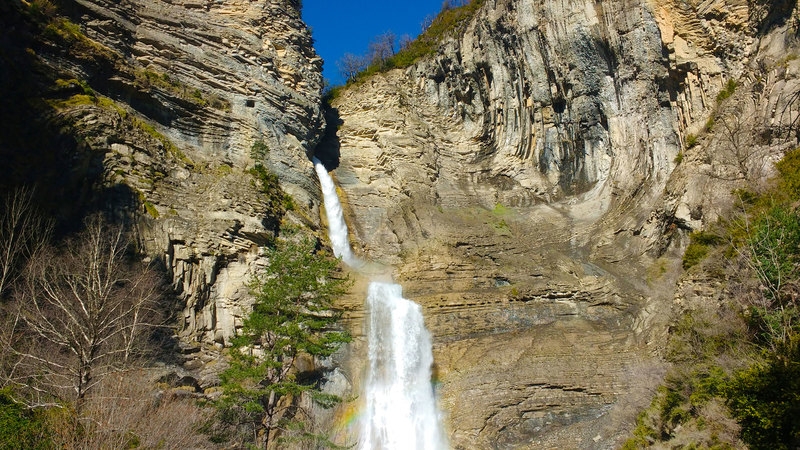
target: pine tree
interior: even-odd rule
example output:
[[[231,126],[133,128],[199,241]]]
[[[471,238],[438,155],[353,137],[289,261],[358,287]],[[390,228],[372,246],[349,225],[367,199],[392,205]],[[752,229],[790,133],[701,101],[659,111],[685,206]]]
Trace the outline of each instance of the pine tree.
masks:
[[[255,299],[252,311],[244,322],[241,330],[232,342],[230,367],[221,374],[223,393],[219,405],[224,423],[240,427],[246,425],[259,448],[269,448],[290,429],[304,434],[304,411],[297,405],[302,394],[308,395],[324,407],[331,407],[339,401],[338,397],[320,391],[320,375],[314,371],[299,372],[296,363],[299,357],[321,358],[330,356],[344,343],[349,341],[349,335],[335,327],[341,315],[333,309],[332,300],[345,293],[351,280],[337,275],[338,260],[316,249],[316,242],[308,238],[297,240],[281,240],[269,253],[269,263],[263,274],[255,278],[250,287]]]

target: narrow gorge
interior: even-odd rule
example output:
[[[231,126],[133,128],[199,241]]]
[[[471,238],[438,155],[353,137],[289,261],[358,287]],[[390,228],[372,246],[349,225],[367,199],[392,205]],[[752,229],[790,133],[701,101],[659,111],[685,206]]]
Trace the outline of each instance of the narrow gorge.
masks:
[[[377,297],[414,300],[430,333],[432,365],[419,355],[426,393],[435,386],[445,436],[430,439],[454,449],[614,449],[623,445],[665,374],[667,342],[679,313],[720,301],[720,281],[683,270],[682,257],[692,234],[721,223],[736,201],[735,190],[767,185],[782,155],[800,145],[800,14],[795,1],[603,0],[595,1],[473,0],[473,13],[440,36],[434,50],[401,67],[385,68],[340,88],[329,100],[323,98],[322,65],[297,0],[58,0],[51,18],[40,12],[42,1],[13,0],[0,4],[0,155],[3,160],[2,191],[34,185],[59,234],[69,234],[91,212],[100,211],[133,232],[137,250],[159,265],[169,285],[175,355],[158,370],[194,380],[193,394],[209,399],[217,395],[227,350],[254,302],[248,283],[268,264],[266,251],[285,229],[308,231],[348,265],[356,283],[337,303],[353,340],[330,359],[310,362],[322,388],[346,401],[332,409],[310,408],[336,445],[381,447],[369,433],[359,435],[350,416],[366,413],[360,402],[380,403],[363,390],[379,376],[369,372]],[[404,286],[401,293],[391,284],[369,288],[371,276]],[[273,180],[286,195],[275,201]]]

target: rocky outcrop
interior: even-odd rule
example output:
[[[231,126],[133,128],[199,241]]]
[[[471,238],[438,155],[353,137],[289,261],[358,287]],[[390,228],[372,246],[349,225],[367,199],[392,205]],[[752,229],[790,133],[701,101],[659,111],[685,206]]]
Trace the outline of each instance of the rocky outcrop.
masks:
[[[110,201],[114,208],[140,209],[135,219],[141,246],[149,253],[162,259],[180,299],[182,314],[179,325],[183,339],[219,345],[232,336],[248,303],[247,283],[263,261],[258,248],[274,238],[278,226],[265,205],[252,176],[246,171],[255,164],[263,164],[279,175],[282,185],[304,211],[312,211],[318,188],[306,153],[318,143],[325,123],[321,111],[321,59],[314,53],[310,34],[301,20],[297,5],[290,0],[250,1],[129,1],[77,0],[65,4],[64,9],[80,26],[80,32],[108,54],[104,64],[98,66],[76,65],[68,56],[42,54],[50,64],[81,79],[97,93],[114,100],[101,105],[73,108],[63,103],[59,108],[94,154],[104,154],[102,185],[124,186],[131,191],[127,202]],[[315,214],[293,213],[288,220],[313,226]],[[255,142],[265,143],[256,153],[250,150]]]
[[[314,52],[310,34],[300,17],[299,4],[291,0],[246,1],[238,0],[202,1],[74,0],[59,2],[55,12],[49,2],[32,4],[16,0],[3,4],[3,31],[0,37],[0,91],[7,100],[0,108],[1,125],[0,152],[7,164],[2,186],[37,183],[66,232],[77,227],[82,214],[99,208],[134,229],[138,247],[163,268],[174,291],[178,335],[192,351],[182,353],[192,370],[199,370],[218,357],[221,346],[232,336],[249,304],[248,282],[265,261],[259,249],[273,240],[281,223],[249,169],[260,163],[278,175],[282,188],[292,196],[298,208],[286,216],[287,223],[316,228],[318,187],[308,155],[326,128],[321,105],[322,61]],[[214,381],[214,370],[200,378],[204,388]]]
[[[648,2],[537,2],[525,0],[486,1],[463,33],[445,41],[437,54],[404,70],[391,70],[348,88],[333,104],[342,122],[338,130],[341,158],[335,172],[349,210],[354,245],[367,257],[395,266],[394,277],[405,286],[405,295],[424,305],[433,336],[441,394],[454,448],[615,448],[639,405],[649,402],[645,387],[659,374],[658,353],[663,343],[685,232],[713,222],[735,183],[722,182],[710,190],[710,175],[725,180],[738,163],[733,153],[716,151],[726,138],[719,121],[737,119],[747,140],[791,126],[795,106],[790,99],[796,91],[793,58],[777,60],[797,48],[793,33],[781,20],[765,21],[753,9],[758,5],[730,2],[655,4]],[[770,159],[798,141],[785,133],[758,144],[760,170],[748,161],[741,176],[763,176]],[[758,75],[759,67],[772,67],[770,74]],[[350,315],[357,324],[362,314],[356,310]],[[755,114],[755,125],[744,125]]]

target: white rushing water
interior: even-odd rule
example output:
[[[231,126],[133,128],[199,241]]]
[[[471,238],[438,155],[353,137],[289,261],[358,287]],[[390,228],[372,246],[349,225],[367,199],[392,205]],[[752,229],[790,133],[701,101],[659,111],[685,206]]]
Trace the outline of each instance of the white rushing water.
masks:
[[[358,449],[365,450],[443,450],[449,448],[441,424],[441,415],[436,406],[431,377],[431,367],[433,363],[430,334],[425,328],[420,305],[402,297],[402,287],[397,284],[373,281],[369,284],[367,297],[369,364],[363,396],[365,405],[360,424]],[[314,157],[313,162],[322,187],[331,241],[335,255],[342,258],[347,265],[356,269],[364,267],[364,262],[355,257],[349,245],[347,228],[333,181],[321,162]]]
[[[363,266],[363,262],[354,255],[349,244],[348,229],[343,216],[343,211],[337,195],[335,184],[322,163],[315,156],[312,160],[321,185],[324,204],[329,225],[329,238],[331,242],[335,256],[341,258],[349,267],[356,268]]]
[[[441,418],[436,406],[431,380],[431,367],[433,363],[430,335],[424,326],[422,313],[419,305],[402,297],[402,288],[398,284],[371,282],[368,289],[367,303],[370,314],[368,321],[369,363],[365,392],[366,408],[362,423],[359,448],[364,450],[383,449],[399,449],[436,450],[448,448],[440,425]]]

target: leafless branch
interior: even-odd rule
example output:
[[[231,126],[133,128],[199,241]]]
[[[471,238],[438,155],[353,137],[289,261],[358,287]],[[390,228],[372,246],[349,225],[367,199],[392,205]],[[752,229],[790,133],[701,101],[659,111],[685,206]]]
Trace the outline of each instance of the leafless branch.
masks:
[[[30,188],[18,188],[5,197],[0,210],[0,299],[4,296],[10,285],[16,280],[20,273],[20,268],[26,259],[31,257],[46,244],[49,239],[53,224],[43,216],[36,208],[34,202],[34,190]]]
[[[146,332],[161,321],[157,306],[160,293],[160,279],[149,267],[129,261],[125,234],[121,228],[108,225],[99,216],[88,219],[85,231],[75,238],[69,240],[62,249],[49,248],[41,251],[32,258],[24,275],[26,281],[17,296],[13,339],[4,340],[4,344],[18,359],[14,365],[14,378],[56,398],[81,402],[89,391],[99,384],[105,375],[126,368],[140,352]]]

